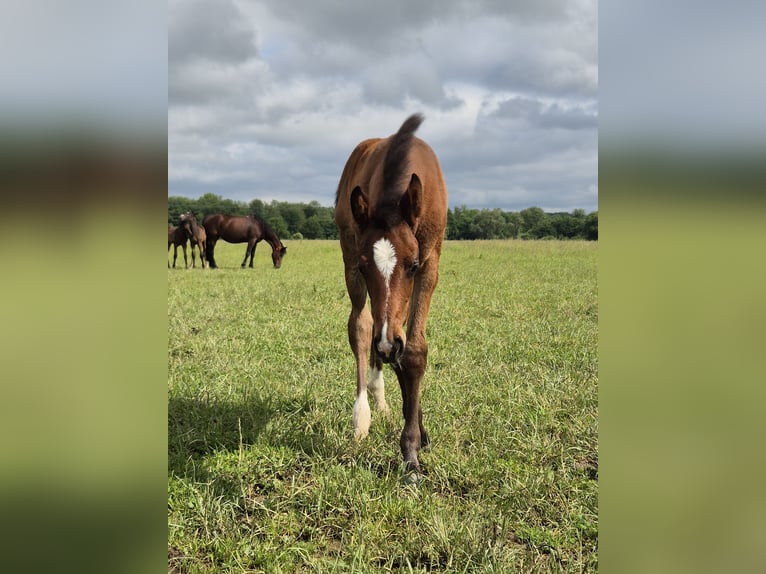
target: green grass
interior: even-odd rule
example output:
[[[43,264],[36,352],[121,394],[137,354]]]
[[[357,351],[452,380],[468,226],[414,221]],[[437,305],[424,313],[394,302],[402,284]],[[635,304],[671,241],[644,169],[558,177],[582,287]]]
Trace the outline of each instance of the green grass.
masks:
[[[545,241],[446,242],[428,324],[429,362],[423,385],[424,422],[433,447],[419,455],[425,476],[416,489],[403,484],[399,440],[402,422],[400,392],[393,372],[386,368],[387,398],[394,416],[387,420],[374,409],[369,437],[356,445],[350,421],[355,394],[353,358],[345,336],[349,305],[344,286],[340,248],[337,241],[291,241],[281,270],[273,270],[268,246],[259,245],[253,269],[239,269],[245,245],[217,244],[218,270],[168,270],[168,569],[177,572],[465,572],[596,571],[598,562],[597,325],[596,243]]]

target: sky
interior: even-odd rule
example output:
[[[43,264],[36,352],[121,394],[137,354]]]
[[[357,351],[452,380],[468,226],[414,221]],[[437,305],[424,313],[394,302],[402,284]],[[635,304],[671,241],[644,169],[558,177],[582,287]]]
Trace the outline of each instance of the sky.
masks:
[[[365,138],[389,136],[411,113],[422,112],[426,118],[417,134],[436,151],[447,183],[450,205],[516,211],[535,205],[547,211],[598,210],[598,14],[595,0],[457,0],[427,1],[265,0],[170,0],[168,7],[168,194],[195,198],[208,192],[246,203],[253,199],[333,204],[340,173],[354,146]]]

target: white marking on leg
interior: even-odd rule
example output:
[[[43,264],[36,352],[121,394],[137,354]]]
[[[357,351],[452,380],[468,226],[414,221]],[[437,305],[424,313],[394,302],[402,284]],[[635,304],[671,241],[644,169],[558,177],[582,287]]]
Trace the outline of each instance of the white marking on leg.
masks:
[[[371,367],[368,372],[368,387],[375,401],[377,408],[385,414],[389,414],[390,410],[385,399],[385,391],[383,375],[382,371],[375,368],[376,367]]]
[[[371,421],[371,413],[367,397],[367,391],[365,390],[359,393],[354,405],[352,418],[354,430],[354,439],[359,440],[365,438],[368,434]]]

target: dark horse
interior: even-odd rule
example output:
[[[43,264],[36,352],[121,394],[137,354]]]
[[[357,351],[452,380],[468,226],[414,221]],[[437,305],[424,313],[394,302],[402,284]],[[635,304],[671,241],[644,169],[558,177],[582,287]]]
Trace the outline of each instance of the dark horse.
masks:
[[[201,264],[205,267],[206,234],[204,228],[197,223],[196,216],[191,212],[186,212],[180,216],[179,220],[182,228],[185,230],[190,241],[191,246],[192,268],[196,267],[195,258],[195,247],[198,247]],[[184,250],[185,253],[185,245]]]
[[[423,425],[420,401],[421,381],[426,368],[427,350],[425,327],[432,295],[438,280],[438,266],[447,218],[447,191],[438,160],[430,147],[414,135],[424,118],[419,114],[408,117],[396,134],[384,139],[368,139],[358,144],[345,164],[336,195],[335,220],[339,230],[345,270],[345,280],[352,307],[348,322],[348,339],[356,359],[356,399],[353,411],[354,438],[362,440],[368,433],[371,417],[367,394],[368,386],[380,411],[387,412],[381,363],[391,364],[399,382],[403,399],[404,428],[401,435],[400,446],[408,479],[415,480],[420,469],[417,452],[430,442]],[[372,314],[367,306],[368,293],[371,301]]]
[[[247,243],[247,248],[241,267],[244,268],[248,257],[250,257],[249,267],[252,268],[256,244],[262,240],[266,240],[272,246],[272,259],[274,268],[279,269],[287,249],[282,243],[270,225],[263,220],[256,216],[237,216],[218,214],[210,214],[204,218],[203,223],[207,236],[207,244],[206,255],[210,268],[217,268],[214,256],[214,248],[218,239],[222,239],[230,243]]]
[[[188,239],[187,231],[181,226],[177,227],[168,227],[168,251],[173,244],[174,248],[173,263],[173,269],[176,265],[178,246],[182,247],[184,258],[185,268],[188,268],[187,250],[186,246]],[[168,268],[170,268],[170,263],[168,260]]]

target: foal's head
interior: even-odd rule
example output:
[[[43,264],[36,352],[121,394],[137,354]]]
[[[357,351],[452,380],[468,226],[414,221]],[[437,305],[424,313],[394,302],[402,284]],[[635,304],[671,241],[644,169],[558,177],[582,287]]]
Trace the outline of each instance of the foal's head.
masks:
[[[197,224],[195,215],[191,211],[183,213],[179,216],[179,221],[181,225],[185,227],[189,226],[189,228],[192,224],[196,225]]]
[[[195,214],[190,211],[180,215],[179,219],[181,228],[182,227],[185,229],[190,239],[195,239],[198,235],[198,225]]]
[[[371,301],[373,318],[373,348],[385,363],[398,363],[404,353],[406,342],[404,327],[409,311],[409,303],[413,292],[414,280],[419,268],[419,246],[415,235],[420,207],[421,184],[417,175],[413,174],[406,191],[394,202],[377,206],[373,211],[369,208],[368,197],[358,186],[351,193],[351,207],[353,216],[360,230],[359,243],[359,270],[364,278]]]

